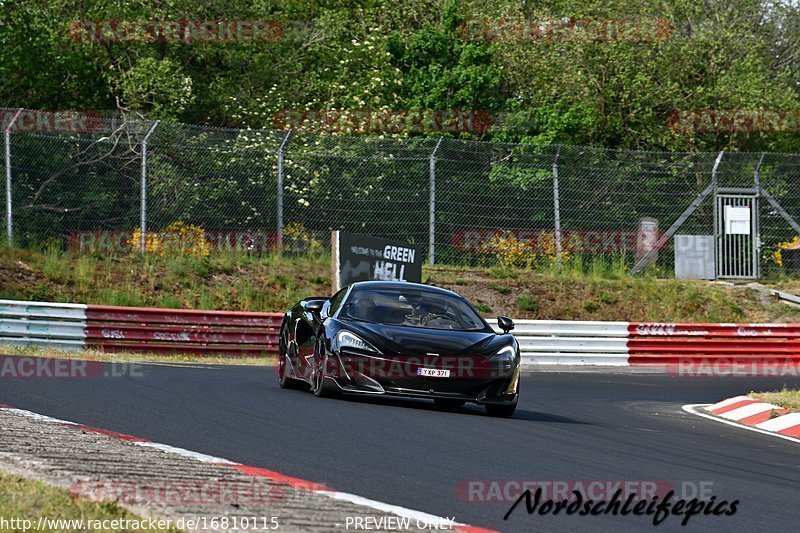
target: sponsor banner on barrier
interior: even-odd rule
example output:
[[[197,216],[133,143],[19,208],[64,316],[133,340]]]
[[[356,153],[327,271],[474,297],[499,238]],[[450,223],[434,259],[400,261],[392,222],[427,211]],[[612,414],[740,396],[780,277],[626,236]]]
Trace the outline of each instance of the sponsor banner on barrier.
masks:
[[[631,323],[629,327],[630,334],[636,336],[671,337],[679,337],[683,336],[692,337],[704,336],[711,337],[736,337],[753,338],[757,337],[788,338],[800,338],[800,325],[790,324],[689,324],[670,323]]]
[[[628,348],[630,365],[658,367],[670,375],[681,378],[698,377],[800,377],[800,359],[796,356],[800,342],[800,326],[796,324],[654,323],[631,323],[628,327],[629,331]]]
[[[205,238],[208,243],[211,253],[237,252],[264,253],[272,251],[277,247],[277,232],[271,231],[205,230]],[[130,253],[138,249],[138,242],[133,242],[132,232],[125,231],[99,230],[97,231],[84,231],[74,232],[69,235],[67,243],[70,250],[83,253]],[[158,235],[163,241],[169,241],[171,233],[152,232],[148,235]]]
[[[335,229],[331,236],[333,283],[333,291],[359,281],[406,281],[420,283],[422,279],[422,254],[419,246],[411,244],[369,236],[342,232]]]
[[[154,341],[161,342],[212,344],[277,344],[277,336],[266,329],[250,329],[243,331],[230,328],[215,328],[210,330],[208,326],[166,327],[154,325],[148,327],[113,324],[88,324],[86,338],[92,342],[96,340],[120,340],[140,342]]]
[[[707,325],[698,324],[651,323],[634,323],[629,326],[630,333],[639,336],[655,336],[659,337],[666,336],[707,336],[709,333]]]

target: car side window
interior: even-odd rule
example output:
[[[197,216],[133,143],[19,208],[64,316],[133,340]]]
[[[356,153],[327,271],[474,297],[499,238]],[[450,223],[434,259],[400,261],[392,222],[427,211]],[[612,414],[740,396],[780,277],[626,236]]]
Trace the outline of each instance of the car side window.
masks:
[[[333,316],[338,310],[341,306],[344,300],[345,296],[347,292],[347,288],[339,290],[335,295],[331,297],[329,301],[329,305],[326,314],[328,316]]]

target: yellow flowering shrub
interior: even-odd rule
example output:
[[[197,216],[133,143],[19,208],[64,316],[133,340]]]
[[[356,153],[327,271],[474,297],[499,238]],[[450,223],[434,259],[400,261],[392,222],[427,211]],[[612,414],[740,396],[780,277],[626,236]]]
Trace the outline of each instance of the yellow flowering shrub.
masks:
[[[145,247],[147,253],[163,256],[172,255],[182,255],[205,256],[210,255],[210,246],[205,235],[205,231],[201,227],[178,221],[171,224],[161,232],[147,232]],[[141,229],[136,229],[131,235],[131,249],[135,252],[139,252],[141,239]]]
[[[507,269],[512,267],[529,269],[538,268],[549,262],[555,261],[557,257],[556,240],[554,232],[542,230],[534,241],[520,240],[512,231],[505,231],[497,233],[481,243],[481,251],[491,256],[499,263],[501,267]],[[562,260],[567,260],[573,255],[566,245],[566,241],[562,240],[562,250],[561,254]]]
[[[298,252],[306,253],[310,252],[314,253],[322,250],[322,244],[307,230],[302,222],[293,222],[286,224],[283,228],[283,250],[289,252]]]
[[[487,253],[495,258],[502,268],[519,267],[524,266],[526,260],[530,254],[527,243],[518,239],[512,232],[503,232],[492,235],[488,240],[481,242],[481,247],[482,251]]]
[[[556,237],[555,232],[546,231],[542,230],[539,234],[538,241],[538,246],[541,258],[551,261],[555,261],[558,255],[556,245]],[[567,238],[562,232],[561,253],[561,261],[567,261],[573,257],[582,246],[582,243],[577,234],[571,238]]]
[[[786,250],[796,248],[800,242],[800,236],[796,235],[793,239],[778,244],[776,248],[772,253],[772,258],[773,262],[779,266],[783,266],[783,261],[782,254],[783,250]]]

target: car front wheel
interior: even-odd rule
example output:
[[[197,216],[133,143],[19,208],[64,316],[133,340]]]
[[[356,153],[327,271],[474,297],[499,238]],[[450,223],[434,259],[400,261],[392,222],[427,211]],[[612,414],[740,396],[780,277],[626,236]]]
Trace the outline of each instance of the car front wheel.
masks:
[[[312,391],[316,397],[332,397],[337,395],[338,390],[335,385],[330,383],[330,379],[325,379],[327,374],[326,370],[328,366],[328,357],[322,344],[322,341],[318,341],[315,347],[314,365],[314,369],[312,377]]]
[[[511,417],[515,412],[517,407],[520,391],[518,382],[517,387],[517,391],[512,403],[508,404],[486,404],[485,407],[486,413],[490,416],[494,417],[507,418]]]

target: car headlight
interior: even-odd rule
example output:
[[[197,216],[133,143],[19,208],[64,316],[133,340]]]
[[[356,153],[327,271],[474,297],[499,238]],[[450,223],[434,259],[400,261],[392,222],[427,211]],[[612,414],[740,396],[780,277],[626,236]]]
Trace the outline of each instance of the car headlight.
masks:
[[[376,349],[356,335],[348,331],[340,331],[337,336],[339,348],[348,347],[371,352],[378,352]]]
[[[506,359],[512,359],[516,356],[516,352],[514,346],[506,346],[498,351],[493,357],[501,358]]]
[[[515,394],[517,390],[517,385],[519,374],[519,367],[514,364],[516,353],[515,346],[511,345],[502,348],[493,356],[500,366],[498,370],[500,372],[500,376],[505,376],[513,367],[514,371],[509,386],[505,392],[505,394]]]

